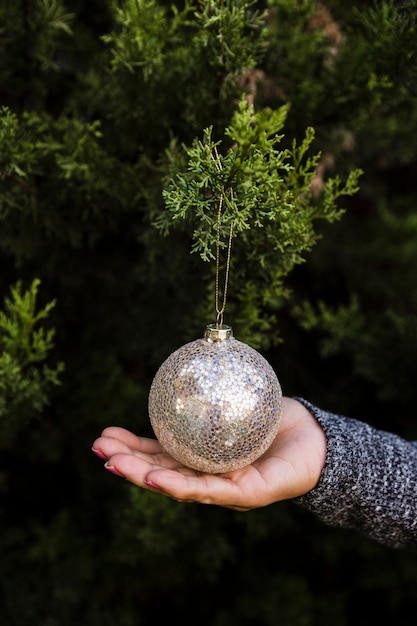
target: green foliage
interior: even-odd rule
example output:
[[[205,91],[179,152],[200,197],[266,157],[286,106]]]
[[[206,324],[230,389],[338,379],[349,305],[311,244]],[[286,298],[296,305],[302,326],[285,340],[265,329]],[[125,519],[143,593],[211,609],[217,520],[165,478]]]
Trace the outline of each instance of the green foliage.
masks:
[[[0,313],[0,426],[3,441],[18,432],[33,414],[40,413],[48,401],[53,387],[60,384],[59,378],[64,366],[60,362],[54,369],[44,363],[53,347],[54,329],[47,329],[39,324],[48,317],[51,310],[55,305],[55,301],[50,302],[41,309],[37,310],[37,295],[40,281],[35,279],[28,290],[23,292],[21,282],[11,288],[11,297],[5,297],[4,308]]]
[[[355,154],[374,155],[388,142],[392,131],[397,138],[409,123],[409,129],[414,126],[415,113],[413,105],[416,87],[415,76],[416,72],[415,1],[405,3],[388,0],[376,3],[371,1],[362,3],[333,1],[319,4],[313,0],[276,2],[271,0],[273,19],[267,24],[269,51],[264,64],[268,79],[261,88],[260,99],[274,106],[283,101],[292,103],[288,129],[298,136],[307,125],[313,125],[319,137],[320,146],[325,154],[329,151],[339,159],[339,168]],[[395,142],[391,149],[396,152],[399,144]],[[400,143],[408,152],[408,147],[405,141]],[[367,139],[362,142],[362,132]]]
[[[201,54],[206,50],[208,66],[215,70],[220,67],[224,67],[227,73],[236,73],[238,69],[252,66],[258,53],[253,33],[263,25],[263,19],[256,10],[252,9],[256,3],[251,0],[246,0],[237,4],[228,0],[203,2],[186,1],[181,9],[173,4],[168,8],[153,0],[128,0],[121,7],[117,1],[111,3],[120,30],[104,36],[103,40],[112,46],[112,58],[111,63],[113,68],[122,67],[133,73],[139,67],[146,81],[154,72],[159,75],[171,65],[171,71],[178,71],[180,63],[194,63],[201,60]],[[187,70],[184,65],[182,71]]]
[[[58,70],[59,66],[54,58],[56,52],[59,48],[61,41],[61,35],[73,36],[73,32],[71,28],[71,24],[75,15],[66,11],[65,6],[60,0],[43,0],[35,5],[33,11],[28,13],[28,25],[31,32],[36,34],[33,50],[33,58],[39,65],[41,71]]]
[[[280,625],[361,626],[376,622],[408,625],[416,611],[416,556],[383,548],[352,531],[328,528],[289,502],[244,514],[210,507],[181,504],[135,489],[102,469],[101,461],[90,453],[91,441],[111,423],[152,437],[147,411],[148,389],[156,368],[174,348],[199,336],[213,317],[217,214],[221,195],[221,273],[224,277],[230,222],[235,222],[226,317],[238,338],[261,348],[276,370],[286,395],[301,395],[322,406],[416,439],[414,373],[417,369],[416,322],[417,291],[416,174],[417,150],[416,1],[269,0],[262,2],[131,0],[6,0],[0,4],[0,299],[6,301],[1,313],[0,350],[1,463],[0,468],[0,624],[18,626],[137,626],[165,620],[166,612],[181,624],[259,626]]]
[[[1,104],[13,103],[19,107],[28,103],[33,107],[42,107],[45,99],[49,97],[51,88],[56,90],[60,75],[65,69],[65,57],[73,34],[72,25],[75,14],[66,10],[64,3],[60,0],[39,0],[33,3],[24,2],[19,6],[12,0],[5,0],[0,8],[0,34],[3,48],[0,57],[0,70],[2,77],[2,93]]]
[[[107,153],[100,144],[101,133],[99,122],[82,123],[78,120],[66,119],[55,120],[48,116],[30,112],[23,113],[20,118],[5,106],[0,113],[0,144],[1,148],[0,169],[0,223],[2,223],[3,247],[12,251],[19,261],[23,257],[30,258],[38,254],[46,238],[52,239],[55,246],[63,242],[73,247],[79,247],[86,242],[90,245],[102,236],[102,232],[116,227],[116,219],[109,209],[116,201],[121,212],[125,210],[122,193],[125,177],[125,168]],[[113,176],[118,177],[118,187],[113,186]]]
[[[314,222],[320,219],[332,222],[340,218],[343,211],[337,203],[340,197],[355,194],[358,190],[359,169],[352,172],[344,183],[337,177],[327,179],[322,192],[317,193],[313,185],[321,153],[311,154],[311,145],[314,139],[314,129],[308,128],[300,145],[294,140],[290,148],[279,149],[288,108],[284,106],[274,111],[266,109],[256,113],[243,96],[230,124],[223,133],[229,141],[229,149],[223,148],[221,140],[213,141],[211,128],[205,129],[203,141],[196,139],[186,152],[189,159],[186,172],[180,172],[168,182],[163,194],[168,211],[161,213],[154,224],[166,234],[177,221],[184,220],[188,231],[193,233],[192,252],[198,252],[204,261],[216,260],[218,231],[222,248],[227,248],[228,234],[233,228],[233,247],[240,259],[245,258],[245,264],[232,263],[232,282],[230,291],[235,298],[235,306],[240,308],[250,303],[257,312],[288,295],[282,282],[294,267],[305,260],[305,253],[312,248],[317,239]],[[250,323],[254,319],[257,326],[259,316],[248,310],[247,316],[239,318],[253,344],[257,328]],[[264,315],[263,333],[271,329]],[[248,300],[249,289],[253,292]]]
[[[153,72],[164,65],[164,57],[171,52],[174,42],[179,40],[177,33],[178,28],[187,26],[187,17],[192,7],[187,3],[183,11],[177,11],[176,6],[172,7],[172,20],[170,21],[167,15],[167,9],[154,1],[148,2],[140,0],[130,0],[121,6],[118,2],[113,2],[113,9],[120,31],[103,36],[103,41],[111,45],[112,55],[111,63],[113,68],[123,68],[133,73],[139,67],[143,72],[143,76],[146,81]]]
[[[153,1],[130,0],[124,3],[110,2],[114,24],[109,32],[101,37],[108,46],[109,64],[103,70],[107,77],[105,86],[99,78],[99,87],[105,91],[93,92],[94,102],[101,93],[100,110],[108,106],[107,115],[126,138],[135,138],[134,151],[141,150],[159,159],[170,140],[175,136],[188,143],[201,131],[201,122],[204,126],[221,124],[225,115],[229,116],[234,108],[236,98],[240,95],[245,76],[261,56],[263,35],[262,26],[264,22],[253,1],[247,0],[238,3],[227,1],[168,3]],[[216,111],[214,119],[210,111]]]
[[[167,584],[170,579],[175,579],[175,586],[179,588],[186,583],[189,569],[193,569],[193,576],[197,579],[215,582],[222,569],[235,559],[234,548],[221,528],[220,520],[212,515],[201,515],[201,508],[195,505],[191,511],[177,503],[148,492],[139,491],[130,486],[128,503],[115,517],[117,528],[117,543],[120,547],[120,556],[117,561],[131,566],[135,564],[146,565],[151,558],[152,566],[147,565],[148,575],[161,585]],[[123,550],[127,536],[138,546],[138,551],[127,553]],[[184,554],[182,571],[178,567],[177,554]],[[190,545],[194,545],[196,549],[194,554],[190,553]],[[177,528],[177,532],[173,535],[172,527]],[[166,570],[162,578],[161,570]],[[171,576],[167,571],[171,569]]]
[[[417,263],[417,222],[414,208],[397,207],[393,201],[390,208],[382,201],[378,213],[378,227],[367,220],[356,237],[356,258],[350,273],[349,298],[347,302],[343,300],[335,304],[319,299],[314,303],[310,301],[295,305],[294,314],[303,328],[318,335],[321,356],[327,358],[342,354],[349,359],[352,370],[358,378],[363,378],[375,385],[377,395],[384,401],[392,401],[399,396],[410,399],[415,395],[409,378],[404,376],[404,370],[413,371],[416,365],[417,345],[417,294],[414,288],[414,269]],[[352,265],[352,257],[347,258],[345,247],[346,243],[338,238],[339,251],[334,251],[334,260],[339,254],[341,263]],[[383,229],[391,235],[382,249],[379,244],[381,240],[375,235],[378,230],[381,237]],[[400,276],[402,287],[400,296],[395,285],[396,276]],[[365,263],[372,280],[367,280],[362,271]],[[393,350],[386,351],[386,345],[396,346]],[[373,232],[372,239],[370,232],[371,227]]]

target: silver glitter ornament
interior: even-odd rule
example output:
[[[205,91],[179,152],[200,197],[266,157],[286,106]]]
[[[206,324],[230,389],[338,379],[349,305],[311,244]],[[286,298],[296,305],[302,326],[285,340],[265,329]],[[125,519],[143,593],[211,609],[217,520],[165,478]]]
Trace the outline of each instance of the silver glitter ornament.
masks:
[[[224,473],[249,465],[264,453],[277,435],[282,413],[282,393],[279,381],[272,367],[261,354],[246,344],[235,339],[229,326],[208,325],[204,337],[186,344],[170,355],[159,368],[151,385],[149,396],[149,416],[155,435],[165,450],[176,460],[193,469],[210,473]]]

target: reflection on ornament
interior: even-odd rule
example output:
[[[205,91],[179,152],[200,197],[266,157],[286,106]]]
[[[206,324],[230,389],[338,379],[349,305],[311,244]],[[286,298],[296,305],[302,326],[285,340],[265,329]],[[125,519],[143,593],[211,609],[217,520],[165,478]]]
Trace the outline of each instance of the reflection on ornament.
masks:
[[[159,368],[152,383],[149,396],[149,415],[156,437],[167,452],[178,461],[195,470],[212,473],[225,473],[248,465],[257,459],[268,449],[278,432],[282,410],[282,394],[280,384],[272,367],[256,350],[234,338],[230,327],[210,325],[206,329],[205,336],[181,347],[169,356]]]

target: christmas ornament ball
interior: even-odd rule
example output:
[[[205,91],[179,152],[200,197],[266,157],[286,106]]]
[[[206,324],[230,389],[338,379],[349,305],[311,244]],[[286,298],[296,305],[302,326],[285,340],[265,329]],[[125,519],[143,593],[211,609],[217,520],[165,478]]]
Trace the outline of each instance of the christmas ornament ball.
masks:
[[[282,393],[280,384],[272,367],[261,354],[248,345],[235,339],[231,327],[223,325],[219,328],[215,324],[207,326],[204,337],[186,344],[175,351],[162,363],[152,382],[149,394],[149,417],[156,437],[167,452],[178,461],[195,470],[211,473],[225,473],[249,465],[264,453],[277,435],[282,413]]]

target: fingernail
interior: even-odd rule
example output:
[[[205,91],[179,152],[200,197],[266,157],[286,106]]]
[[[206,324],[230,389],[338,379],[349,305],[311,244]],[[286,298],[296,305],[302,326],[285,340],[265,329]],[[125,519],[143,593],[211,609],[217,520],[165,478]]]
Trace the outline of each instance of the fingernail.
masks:
[[[100,458],[104,460],[108,457],[102,452],[102,451],[98,449],[92,448],[92,452],[98,456]]]
[[[112,465],[108,464],[110,463],[105,463],[104,466],[107,470],[118,476],[123,477],[124,477],[124,473],[123,475],[117,468]]]
[[[144,478],[144,483],[149,486],[156,489],[160,489],[160,487],[156,484],[154,483],[150,480],[146,478]]]

